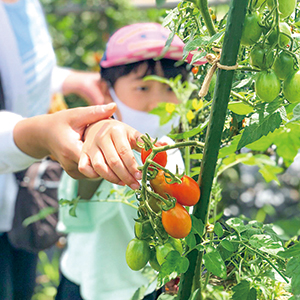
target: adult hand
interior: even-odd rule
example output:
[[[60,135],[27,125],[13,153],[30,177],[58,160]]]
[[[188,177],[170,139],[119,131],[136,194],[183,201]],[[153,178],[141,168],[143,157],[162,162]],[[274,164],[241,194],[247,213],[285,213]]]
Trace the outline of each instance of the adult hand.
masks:
[[[91,178],[100,176],[109,181],[114,183],[123,185],[125,184],[129,186],[133,189],[139,188],[139,184],[137,180],[141,179],[142,173],[137,169],[138,165],[134,157],[132,150],[133,149],[140,151],[139,147],[137,146],[136,142],[141,135],[138,131],[127,125],[114,119],[98,121],[87,128],[84,139],[85,139],[82,152],[79,163],[79,170],[86,176]]]
[[[13,134],[15,142],[19,149],[30,156],[37,158],[42,158],[51,154],[59,162],[69,175],[77,179],[86,177],[78,170],[78,164],[83,144],[82,138],[87,126],[100,120],[108,118],[113,114],[116,108],[115,104],[108,105],[83,107],[65,110],[55,113],[46,115],[42,115],[22,120],[16,124]]]

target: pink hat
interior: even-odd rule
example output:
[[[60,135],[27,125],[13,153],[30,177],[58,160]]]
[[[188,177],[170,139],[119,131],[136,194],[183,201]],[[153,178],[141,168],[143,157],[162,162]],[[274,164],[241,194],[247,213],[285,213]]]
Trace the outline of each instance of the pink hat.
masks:
[[[157,23],[139,23],[135,24],[129,25],[118,30],[112,35],[107,44],[105,52],[99,66],[106,68],[114,66],[122,65],[153,58],[157,58],[161,55],[171,31]],[[179,37],[175,35],[168,50],[163,56],[165,58],[172,59],[177,61],[183,59],[183,53],[184,43]]]

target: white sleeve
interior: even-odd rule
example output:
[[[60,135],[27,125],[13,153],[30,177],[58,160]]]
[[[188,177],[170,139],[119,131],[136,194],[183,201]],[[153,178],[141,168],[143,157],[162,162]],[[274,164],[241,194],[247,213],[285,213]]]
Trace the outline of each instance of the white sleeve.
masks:
[[[23,119],[20,115],[6,111],[0,111],[0,174],[5,173],[10,173],[14,172],[19,171],[26,168],[35,162],[39,160],[28,155],[21,151],[16,145],[14,141],[13,135],[13,131],[14,127],[19,121]]]
[[[57,93],[62,93],[62,90],[63,84],[66,78],[68,77],[72,70],[71,69],[57,66],[56,65],[53,69],[52,73],[51,86],[51,92],[52,94]]]

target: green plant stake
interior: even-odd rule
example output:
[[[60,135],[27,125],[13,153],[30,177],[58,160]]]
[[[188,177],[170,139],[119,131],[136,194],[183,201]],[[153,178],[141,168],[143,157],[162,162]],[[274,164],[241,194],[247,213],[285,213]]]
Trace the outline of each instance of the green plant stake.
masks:
[[[196,205],[194,209],[193,215],[199,219],[206,225],[211,191],[218,155],[225,118],[234,74],[234,70],[229,70],[219,69],[217,75],[217,80],[216,85],[208,129],[206,139],[202,163],[199,183],[201,191],[200,201]],[[230,6],[224,40],[220,64],[224,66],[235,66],[237,61],[237,57],[240,45],[240,40],[242,33],[243,24],[245,17],[248,0],[232,0]],[[200,276],[202,260],[202,253],[196,250],[192,250],[187,256],[190,263],[189,268],[185,274],[181,277],[181,282],[178,297],[181,300],[189,299],[190,295],[194,290],[199,289],[195,299],[202,299],[201,293]]]

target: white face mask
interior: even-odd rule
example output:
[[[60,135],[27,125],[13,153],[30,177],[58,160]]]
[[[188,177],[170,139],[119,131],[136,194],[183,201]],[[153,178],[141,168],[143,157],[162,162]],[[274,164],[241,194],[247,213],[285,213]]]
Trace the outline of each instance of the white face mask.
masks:
[[[174,118],[167,123],[163,125],[159,125],[160,117],[146,112],[140,111],[133,109],[126,105],[119,99],[114,90],[114,89],[110,87],[109,90],[111,96],[113,100],[117,105],[122,117],[122,122],[132,127],[142,133],[142,134],[147,133],[153,138],[160,138],[170,133],[173,127],[177,127],[180,119],[179,116]],[[116,115],[113,116],[118,119]]]

